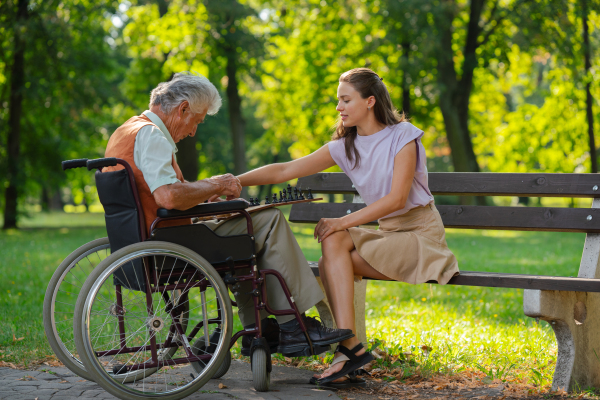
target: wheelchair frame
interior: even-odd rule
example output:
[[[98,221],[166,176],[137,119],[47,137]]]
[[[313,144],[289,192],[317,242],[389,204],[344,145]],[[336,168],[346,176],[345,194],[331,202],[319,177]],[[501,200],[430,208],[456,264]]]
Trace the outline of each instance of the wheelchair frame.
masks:
[[[152,293],[161,293],[164,303],[170,305],[168,312],[173,322],[169,328],[169,335],[164,343],[157,343],[155,336],[151,337],[149,345],[134,347],[127,346],[127,339],[125,331],[122,286],[115,281],[116,301],[115,311],[117,315],[120,343],[120,348],[104,351],[94,351],[96,357],[130,353],[141,351],[150,351],[151,359],[147,362],[124,366],[116,373],[131,372],[136,370],[197,362],[204,362],[212,358],[213,354],[199,355],[193,354],[190,342],[205,326],[217,323],[221,320],[221,308],[217,318],[207,319],[205,311],[202,321],[192,328],[188,326],[184,330],[178,318],[181,304],[173,307],[167,291],[181,290],[181,296],[186,295],[191,289],[199,288],[202,296],[210,284],[206,277],[196,279],[193,283],[169,282],[169,277],[160,275],[148,256],[142,260],[145,284],[145,293],[147,312],[151,315],[153,311]],[[257,270],[256,255],[252,253],[252,258],[248,261],[234,262],[230,256],[222,262],[225,266],[213,267],[227,286],[240,282],[251,281],[256,324],[254,328],[241,330],[231,336],[228,349],[242,336],[249,335],[254,336],[250,351],[250,358],[256,348],[263,347],[267,355],[266,365],[267,373],[271,371],[270,349],[262,333],[260,313],[262,309],[273,315],[294,315],[305,335],[311,354],[316,354],[305,325],[292,296],[281,274],[271,269]],[[132,168],[125,160],[114,158],[105,158],[93,160],[82,159],[63,162],[63,169],[87,166],[88,170],[96,169],[101,173],[104,167],[121,165],[126,170],[138,217],[138,227],[141,243],[150,240],[153,232],[162,221],[187,219],[196,217],[217,216],[227,214],[238,214],[246,219],[248,234],[254,244],[252,218],[246,210],[247,204],[219,211],[203,211],[209,205],[200,205],[185,211],[171,211],[160,208],[158,214],[164,214],[155,218],[150,228],[151,236],[147,235],[144,215]],[[269,274],[275,276],[281,286],[290,305],[290,309],[274,310],[269,306],[267,297],[266,278]],[[158,360],[158,350],[179,347],[183,347],[187,357]],[[250,274],[236,276],[236,270],[250,268]],[[173,340],[177,334],[182,339],[180,344]],[[185,331],[191,329],[190,333],[186,336]],[[232,305],[237,306],[236,302],[232,301]],[[195,277],[189,276],[190,281]]]

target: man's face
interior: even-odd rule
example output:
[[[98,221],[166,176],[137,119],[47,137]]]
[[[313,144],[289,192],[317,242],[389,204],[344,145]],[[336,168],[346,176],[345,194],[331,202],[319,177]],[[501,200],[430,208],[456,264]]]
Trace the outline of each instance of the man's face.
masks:
[[[176,119],[173,121],[173,125],[170,131],[174,141],[176,143],[189,136],[194,136],[198,125],[203,122],[207,114],[208,108],[204,109],[201,113],[193,113],[188,106],[184,106],[175,110],[177,113]]]

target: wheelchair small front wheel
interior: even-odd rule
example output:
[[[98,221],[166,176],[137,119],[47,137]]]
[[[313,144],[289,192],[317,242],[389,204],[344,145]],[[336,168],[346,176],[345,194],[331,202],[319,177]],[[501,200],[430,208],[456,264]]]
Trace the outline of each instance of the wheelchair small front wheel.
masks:
[[[228,353],[232,327],[232,308],[226,285],[211,265],[196,253],[185,247],[168,242],[152,241],[130,245],[114,253],[103,261],[90,275],[83,285],[76,304],[74,326],[76,346],[86,370],[91,373],[96,383],[118,398],[139,400],[153,398],[174,400],[183,398],[199,390],[220,367]],[[204,349],[194,349],[196,338],[214,338],[214,346]],[[194,362],[202,363],[203,367],[196,375],[191,367]]]
[[[258,347],[254,349],[251,358],[251,364],[253,381],[253,385],[256,391],[261,392],[265,392],[269,390],[270,382],[270,371],[269,373],[270,365],[270,357],[267,353],[263,347]]]
[[[45,294],[43,306],[43,323],[47,339],[57,358],[72,372],[87,380],[93,380],[91,376],[86,370],[77,353],[74,340],[73,323],[73,318],[75,306],[81,287],[91,272],[99,263],[110,255],[110,246],[109,241],[107,237],[94,240],[78,248],[65,258],[55,271],[50,280]]]

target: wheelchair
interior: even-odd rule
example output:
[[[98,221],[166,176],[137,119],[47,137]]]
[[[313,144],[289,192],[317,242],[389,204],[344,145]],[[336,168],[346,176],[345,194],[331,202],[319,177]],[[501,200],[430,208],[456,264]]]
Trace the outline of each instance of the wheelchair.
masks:
[[[49,342],[59,359],[76,374],[93,381],[118,398],[127,399],[143,399],[149,397],[180,399],[198,391],[208,380],[225,375],[231,363],[231,347],[241,336],[252,335],[250,354],[253,385],[257,391],[269,391],[272,353],[262,333],[260,311],[264,310],[273,315],[295,315],[307,339],[309,354],[319,354],[323,349],[313,347],[304,323],[282,276],[275,270],[257,270],[252,220],[246,209],[249,204],[242,200],[202,204],[185,211],[159,209],[150,229],[146,229],[144,216],[132,169],[126,161],[116,158],[93,159],[64,160],[63,169],[83,167],[97,170],[95,176],[99,197],[104,208],[108,238],[97,239],[77,249],[62,262],[49,283],[44,302],[44,324]],[[250,281],[255,313],[255,327],[233,333],[233,306],[238,306],[229,296],[229,289],[236,290],[237,283]],[[216,217],[230,214],[247,219],[247,234],[221,237],[202,224],[191,224],[190,219],[196,217]],[[273,275],[282,287],[291,308],[283,310],[273,310],[268,304],[266,282],[267,275]],[[157,227],[163,221],[185,223],[177,226]],[[123,169],[102,173],[103,168],[118,166]]]

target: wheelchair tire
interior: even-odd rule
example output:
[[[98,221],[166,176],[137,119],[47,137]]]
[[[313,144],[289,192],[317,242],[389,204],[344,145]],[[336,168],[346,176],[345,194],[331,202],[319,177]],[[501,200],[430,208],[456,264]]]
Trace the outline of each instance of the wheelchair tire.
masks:
[[[232,308],[226,285],[211,265],[203,258],[188,248],[168,242],[153,241],[134,244],[121,249],[108,257],[91,273],[83,285],[76,304],[74,324],[76,346],[86,369],[97,383],[107,391],[118,398],[141,400],[149,397],[172,400],[184,398],[197,391],[213,376],[228,355],[233,323]],[[139,261],[153,266],[152,279],[148,277],[152,290],[141,292],[121,286],[119,291],[113,280],[115,272],[124,273],[121,268]],[[213,354],[201,354],[206,365],[195,377],[187,367],[195,358],[190,355],[194,336],[204,329],[205,336],[213,323],[223,329]],[[182,307],[184,303],[175,304],[175,296],[165,296],[165,291],[179,290],[189,296],[185,301],[189,304],[186,310],[180,311],[175,307]],[[173,354],[153,362],[152,351],[162,351],[174,348]],[[173,309],[185,315],[184,320],[190,320],[184,330],[178,316],[173,318]],[[136,379],[125,379],[136,374]],[[195,296],[196,288],[201,293]]]
[[[228,351],[226,356],[219,368],[212,377],[211,379],[218,379],[224,376],[228,371],[231,365],[232,360],[232,356],[230,351]]]
[[[87,380],[93,380],[91,376],[85,369],[77,354],[73,336],[73,316],[75,305],[81,286],[96,265],[111,254],[109,240],[105,237],[90,242],[78,248],[65,258],[55,271],[50,280],[45,294],[43,308],[43,322],[47,339],[52,349],[59,360],[74,373]]]
[[[222,363],[214,374],[211,379],[218,379],[225,375],[228,371],[231,365],[232,357],[231,352],[229,351]],[[205,349],[204,339],[198,339],[192,347],[193,349],[193,353],[197,355],[199,353]],[[192,366],[197,373],[201,373],[203,366],[197,362],[193,362]]]
[[[270,372],[268,372],[268,366],[267,364],[270,357],[267,354],[264,348],[259,347],[254,349],[252,356],[251,364],[253,381],[253,385],[256,391],[261,392],[266,392],[269,390],[270,382]]]

